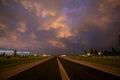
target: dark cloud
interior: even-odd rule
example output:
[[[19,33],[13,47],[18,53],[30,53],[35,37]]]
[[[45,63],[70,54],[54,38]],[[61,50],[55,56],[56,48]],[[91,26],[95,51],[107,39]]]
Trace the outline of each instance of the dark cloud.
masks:
[[[4,25],[0,25],[0,37],[2,37],[7,34],[7,27]]]
[[[46,0],[0,0],[0,49],[15,49],[37,51],[41,53],[79,53],[83,51],[86,49],[95,48],[101,50],[110,49],[113,47],[117,47],[117,37],[119,33],[120,29],[119,27],[120,25],[120,10],[119,12],[120,5],[120,1],[118,0],[88,0],[50,0],[52,1]]]

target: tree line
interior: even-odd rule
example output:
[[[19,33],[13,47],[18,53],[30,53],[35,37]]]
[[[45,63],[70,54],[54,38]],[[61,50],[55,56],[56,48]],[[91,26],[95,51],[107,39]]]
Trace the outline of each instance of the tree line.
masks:
[[[118,50],[114,48],[111,48],[111,50],[107,50],[99,51],[96,49],[92,49],[92,48],[88,50],[86,50],[85,49],[84,54],[88,54],[88,53],[93,56],[103,56],[101,55],[108,56],[120,56],[120,33],[118,36],[118,43],[119,49]]]

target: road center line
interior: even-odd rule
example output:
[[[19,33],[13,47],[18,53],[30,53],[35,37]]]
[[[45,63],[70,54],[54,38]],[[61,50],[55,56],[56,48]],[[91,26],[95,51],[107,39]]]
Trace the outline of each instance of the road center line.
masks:
[[[61,63],[57,57],[57,60],[60,72],[62,80],[70,80],[70,79],[67,74]]]

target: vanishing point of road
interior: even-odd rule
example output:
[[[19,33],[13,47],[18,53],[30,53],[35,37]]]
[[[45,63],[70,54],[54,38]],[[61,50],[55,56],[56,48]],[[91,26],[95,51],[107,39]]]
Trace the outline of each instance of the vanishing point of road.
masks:
[[[80,64],[67,60],[60,57],[54,57],[44,62],[39,64],[40,65],[35,66],[20,73],[7,79],[8,80],[120,80],[120,77],[107,73],[103,72],[99,70],[94,69]]]

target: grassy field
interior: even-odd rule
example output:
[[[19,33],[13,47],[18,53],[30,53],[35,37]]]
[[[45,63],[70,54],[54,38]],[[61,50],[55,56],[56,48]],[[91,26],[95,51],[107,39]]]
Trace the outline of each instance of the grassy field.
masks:
[[[3,69],[9,68],[15,66],[29,63],[34,61],[41,60],[49,57],[41,57],[43,56],[35,57],[31,56],[29,57],[24,58],[22,57],[12,57],[9,59],[4,58],[6,57],[0,57],[0,71],[5,70]]]
[[[120,68],[120,56],[108,56],[96,57],[92,57],[78,56],[68,56],[69,58],[77,60],[86,61],[95,63],[104,65],[113,67]]]

